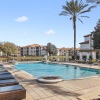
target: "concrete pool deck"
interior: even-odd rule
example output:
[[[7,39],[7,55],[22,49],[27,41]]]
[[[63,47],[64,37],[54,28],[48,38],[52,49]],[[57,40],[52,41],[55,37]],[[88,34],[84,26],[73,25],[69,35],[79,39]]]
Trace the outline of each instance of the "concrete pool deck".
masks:
[[[26,90],[26,99],[23,100],[96,100],[96,98],[99,98],[100,92],[100,77],[96,76],[98,77],[92,77],[81,79],[73,80],[63,81],[58,83],[52,84],[48,84],[38,83],[34,77],[27,73],[23,71],[15,71],[13,67],[11,66],[13,65],[5,64],[4,65],[14,76],[21,85],[23,85]],[[83,64],[71,63],[62,63],[65,64],[77,65],[83,67],[89,67],[90,65]],[[98,69],[100,67],[96,66],[92,66],[92,68],[94,68]]]

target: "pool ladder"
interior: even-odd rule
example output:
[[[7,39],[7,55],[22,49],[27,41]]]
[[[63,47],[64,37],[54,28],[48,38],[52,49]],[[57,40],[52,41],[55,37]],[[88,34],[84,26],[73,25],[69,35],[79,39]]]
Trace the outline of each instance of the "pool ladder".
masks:
[[[91,67],[89,67],[85,70],[86,71],[82,73],[81,77],[85,74],[87,70],[89,70],[92,66],[92,65],[96,64],[94,63],[89,66]],[[99,67],[99,75],[100,73],[100,61],[97,63]]]

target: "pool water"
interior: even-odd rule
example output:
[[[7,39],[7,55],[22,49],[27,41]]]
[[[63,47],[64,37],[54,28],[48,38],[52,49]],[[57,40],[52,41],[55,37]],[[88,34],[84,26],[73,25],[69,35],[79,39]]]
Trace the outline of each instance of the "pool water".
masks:
[[[91,69],[83,68],[77,66],[67,65],[53,64],[38,63],[18,63],[20,64],[16,64],[15,68],[19,70],[23,70],[34,76],[36,78],[42,76],[46,76],[50,75],[48,76],[52,75],[50,76],[54,75],[62,77],[64,80],[77,79],[75,78],[85,77],[94,76],[100,73],[99,72],[99,71],[95,69]]]

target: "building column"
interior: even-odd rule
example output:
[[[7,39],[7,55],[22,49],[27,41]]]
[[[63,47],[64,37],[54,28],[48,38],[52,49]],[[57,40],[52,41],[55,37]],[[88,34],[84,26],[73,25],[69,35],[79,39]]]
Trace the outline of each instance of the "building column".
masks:
[[[96,59],[96,51],[95,53],[93,50],[92,55],[93,60]]]
[[[86,59],[88,62],[89,58],[89,52],[87,52],[87,59]]]
[[[57,57],[57,61],[60,61],[59,57],[58,59]]]
[[[82,52],[79,53],[80,59],[82,62]]]
[[[67,50],[66,55],[66,61],[69,61],[69,52]]]
[[[4,55],[3,54],[1,50],[0,52],[0,56]]]

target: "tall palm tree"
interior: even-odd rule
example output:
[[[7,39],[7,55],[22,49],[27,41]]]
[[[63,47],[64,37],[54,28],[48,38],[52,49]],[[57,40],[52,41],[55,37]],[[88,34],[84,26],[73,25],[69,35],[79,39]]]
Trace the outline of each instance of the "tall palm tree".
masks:
[[[92,11],[90,10],[96,6],[90,6],[87,4],[85,4],[81,1],[83,0],[70,0],[72,1],[67,2],[69,1],[66,1],[66,5],[64,6],[63,4],[62,9],[65,10],[61,12],[60,15],[68,16],[69,14],[71,16],[70,19],[71,20],[73,21],[74,37],[74,59],[76,59],[76,23],[77,19],[83,23],[81,19],[78,17],[83,17],[90,18],[87,16],[83,16],[83,14]]]

